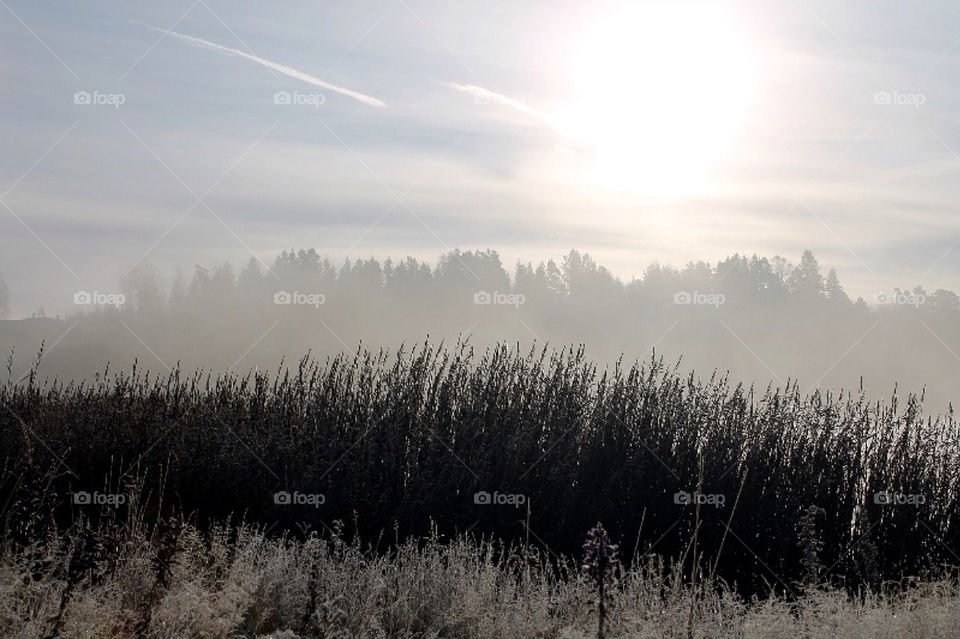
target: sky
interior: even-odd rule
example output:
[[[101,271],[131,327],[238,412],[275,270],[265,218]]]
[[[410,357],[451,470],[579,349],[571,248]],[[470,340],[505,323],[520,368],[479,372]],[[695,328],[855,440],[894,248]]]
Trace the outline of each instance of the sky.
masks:
[[[10,288],[13,316],[71,311],[74,291],[116,291],[118,278],[131,266],[147,260],[164,273],[256,257],[268,264],[282,249],[314,247],[336,259],[411,255],[432,261],[448,250],[495,248],[507,263],[556,258],[577,247],[627,281],[653,262],[678,265],[740,253],[797,258],[806,247],[837,272],[855,296],[912,285],[960,290],[960,228],[956,209],[960,187],[960,6],[953,2],[612,2],[445,2],[405,0],[345,3],[190,0],[155,3],[0,0],[0,271]]]

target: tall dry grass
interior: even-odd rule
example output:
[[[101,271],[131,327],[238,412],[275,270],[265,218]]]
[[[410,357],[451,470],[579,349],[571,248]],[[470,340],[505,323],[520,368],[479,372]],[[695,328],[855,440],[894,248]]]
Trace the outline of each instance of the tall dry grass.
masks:
[[[519,352],[503,346],[478,353],[462,343],[450,349],[426,344],[396,353],[365,352],[244,377],[175,371],[158,376],[137,368],[119,375],[106,373],[92,384],[38,384],[33,377],[0,385],[0,502],[5,537],[23,548],[87,518],[95,525],[125,516],[128,504],[115,509],[74,503],[74,492],[129,494],[134,476],[147,485],[143,518],[154,522],[176,511],[190,514],[200,531],[219,521],[243,521],[304,541],[308,530],[323,531],[335,520],[356,521],[358,536],[384,553],[399,542],[429,534],[431,525],[448,538],[465,531],[517,543],[535,543],[550,555],[576,555],[585,531],[600,520],[623,550],[625,562],[649,552],[680,560],[688,583],[713,575],[745,594],[798,596],[804,583],[826,582],[853,592],[910,576],[937,578],[955,564],[960,542],[960,504],[957,499],[960,437],[955,416],[924,417],[917,397],[871,405],[858,394],[802,393],[796,384],[754,392],[717,375],[704,380],[679,376],[660,360],[598,367],[578,349]],[[475,503],[478,490],[524,496],[523,508]],[[278,491],[324,495],[322,506],[277,504]],[[922,503],[877,504],[877,492],[922,497]],[[682,492],[715,496],[714,503],[695,506],[676,502]]]

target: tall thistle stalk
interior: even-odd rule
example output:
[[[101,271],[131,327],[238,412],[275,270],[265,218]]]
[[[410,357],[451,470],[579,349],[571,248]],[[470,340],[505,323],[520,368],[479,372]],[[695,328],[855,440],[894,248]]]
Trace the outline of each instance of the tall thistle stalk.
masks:
[[[609,542],[609,537],[602,524],[598,524],[588,532],[586,541],[583,545],[584,555],[583,569],[593,581],[598,593],[598,639],[604,639],[604,631],[606,608],[606,581],[618,562],[618,546]]]

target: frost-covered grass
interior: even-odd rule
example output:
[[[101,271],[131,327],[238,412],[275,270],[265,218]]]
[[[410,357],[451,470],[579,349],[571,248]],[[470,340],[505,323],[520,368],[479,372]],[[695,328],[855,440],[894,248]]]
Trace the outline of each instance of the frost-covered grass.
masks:
[[[6,542],[0,562],[0,636],[7,637],[317,637],[596,637],[595,592],[572,560],[552,558],[548,553],[466,537],[445,542],[437,537],[403,542],[390,553],[372,553],[357,542],[346,542],[340,530],[308,535],[302,540],[269,536],[252,527],[216,527],[205,533],[184,522],[158,527],[136,522],[93,531],[82,526],[21,548]],[[960,598],[956,581],[913,583],[909,588],[855,597],[827,588],[808,589],[792,602],[776,596],[745,602],[722,584],[692,586],[660,559],[651,556],[619,570],[608,604],[607,637],[949,637],[960,633]]]

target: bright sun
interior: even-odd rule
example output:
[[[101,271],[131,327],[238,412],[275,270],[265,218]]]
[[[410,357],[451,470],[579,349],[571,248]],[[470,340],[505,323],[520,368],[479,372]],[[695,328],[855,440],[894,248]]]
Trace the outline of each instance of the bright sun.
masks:
[[[584,38],[573,47],[568,65],[572,95],[553,115],[557,130],[588,156],[586,178],[595,185],[649,195],[694,195],[703,189],[708,169],[730,153],[736,133],[744,117],[750,82],[746,47],[727,16],[713,3],[634,3],[609,13],[585,30]]]

